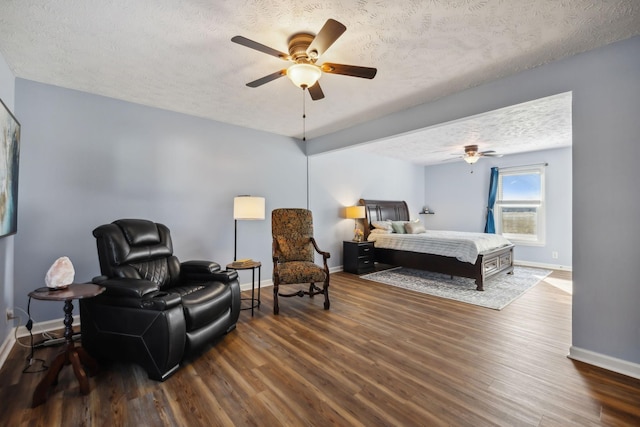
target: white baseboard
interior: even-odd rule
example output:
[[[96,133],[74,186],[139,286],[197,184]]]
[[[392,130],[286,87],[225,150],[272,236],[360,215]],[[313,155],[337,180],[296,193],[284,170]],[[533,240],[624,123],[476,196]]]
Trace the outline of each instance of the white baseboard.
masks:
[[[514,265],[519,266],[538,268],[557,270],[564,271],[572,271],[572,266],[565,266],[552,264],[532,262],[526,261],[514,260]]]
[[[260,283],[260,288],[271,287],[273,286],[273,283],[271,279],[267,280],[261,280]],[[241,284],[240,287],[241,291],[245,291],[249,290],[250,291],[252,287],[252,283],[248,281],[248,283]],[[259,288],[258,287],[258,284],[256,282],[255,289]]]
[[[0,368],[1,370],[15,343],[14,332],[14,327],[5,339],[0,348]]]
[[[633,378],[640,379],[640,364],[635,363],[587,350],[578,347],[572,346],[567,357],[571,359],[586,363],[592,365],[611,371],[628,376]]]
[[[47,321],[39,322],[33,324],[32,332],[34,335],[39,334],[43,332],[51,332],[57,330],[64,329],[64,318],[59,318],[61,319],[56,319]],[[17,337],[19,338],[29,336],[29,330],[24,326],[18,326]],[[80,326],[80,318],[79,314],[74,314],[73,318],[74,318],[72,326],[76,327]]]

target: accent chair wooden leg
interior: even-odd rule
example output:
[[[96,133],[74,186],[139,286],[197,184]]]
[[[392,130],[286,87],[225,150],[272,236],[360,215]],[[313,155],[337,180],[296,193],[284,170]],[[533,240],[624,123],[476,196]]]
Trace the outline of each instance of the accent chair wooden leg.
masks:
[[[327,279],[324,283],[323,287],[323,291],[325,298],[324,304],[324,308],[325,310],[329,310],[330,309],[329,292],[329,283]]]
[[[274,283],[273,290],[273,311],[274,315],[278,315],[279,313],[278,294],[279,285],[276,283]]]

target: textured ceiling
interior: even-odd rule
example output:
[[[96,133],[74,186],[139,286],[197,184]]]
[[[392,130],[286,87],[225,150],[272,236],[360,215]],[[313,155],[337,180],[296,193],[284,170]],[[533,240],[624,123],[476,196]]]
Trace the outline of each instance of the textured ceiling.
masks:
[[[319,101],[306,100],[306,133],[310,139],[451,94],[473,86],[640,33],[640,0],[440,0],[386,1],[304,0],[288,2],[280,0],[102,0],[84,1],[2,0],[0,7],[0,51],[17,77],[69,88],[298,138],[302,136],[302,92],[284,77],[257,88],[248,88],[246,83],[286,67],[286,62],[229,41],[238,34],[281,51],[287,51],[287,39],[294,33],[304,31],[316,33],[329,17],[346,24],[347,30],[318,61],[377,67],[378,75],[372,80],[325,74],[320,81],[326,97]]]
[[[488,112],[460,120],[453,121],[363,145],[355,148],[376,154],[425,165],[458,160],[464,152],[464,145],[478,145],[479,151],[493,150],[503,155],[572,146],[572,119],[571,115],[572,95],[568,92]]]

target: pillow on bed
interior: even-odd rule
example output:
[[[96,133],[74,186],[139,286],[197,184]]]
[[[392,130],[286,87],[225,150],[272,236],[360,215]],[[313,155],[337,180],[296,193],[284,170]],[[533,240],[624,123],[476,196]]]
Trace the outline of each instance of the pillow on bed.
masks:
[[[426,233],[426,230],[424,226],[420,221],[421,220],[417,220],[415,221],[406,223],[405,226],[406,233],[411,234],[415,234]]]
[[[390,232],[394,231],[392,229],[392,225],[391,221],[387,220],[383,221],[372,221],[371,224],[374,228],[374,229],[378,229],[385,230]]]
[[[394,231],[390,229],[385,229],[375,228],[371,230],[370,230],[369,234],[390,234]]]
[[[392,221],[391,224],[394,233],[401,234],[406,234],[405,225],[406,223],[407,225],[407,221]]]

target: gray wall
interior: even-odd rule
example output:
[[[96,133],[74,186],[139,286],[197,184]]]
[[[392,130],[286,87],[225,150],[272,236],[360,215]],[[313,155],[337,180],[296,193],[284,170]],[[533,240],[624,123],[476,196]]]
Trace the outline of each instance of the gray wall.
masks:
[[[22,124],[22,138],[19,221],[20,230],[15,237],[15,305],[26,308],[28,292],[43,285],[44,274],[57,257],[68,256],[74,264],[77,281],[87,281],[99,273],[94,239],[91,232],[97,225],[126,217],[146,218],[165,223],[172,231],[175,253],[181,260],[210,259],[225,265],[233,259],[234,225],[232,211],[234,195],[245,194],[265,196],[267,212],[276,207],[306,207],[306,158],[297,142],[288,138],[52,86],[21,79],[16,80],[16,110]],[[238,256],[261,260],[264,264],[262,278],[271,278],[271,251],[270,220],[269,216],[265,221],[238,221]],[[32,312],[37,321],[62,318],[62,307],[49,302],[33,301]],[[250,282],[250,272],[241,272],[241,283]]]
[[[425,167],[425,204],[437,214],[421,216],[426,226],[434,229],[482,232],[485,226],[490,170],[492,166],[505,167],[549,163],[545,170],[546,190],[546,242],[544,246],[516,245],[515,254],[516,261],[534,264],[542,264],[558,268],[570,268],[572,264],[572,233],[571,226],[572,204],[572,182],[571,147],[550,150],[545,150],[522,154],[505,156],[501,158],[484,158],[475,164],[469,165],[461,161]],[[558,259],[552,259],[552,251],[558,252]]]
[[[331,252],[330,267],[342,266],[342,241],[353,239],[355,220],[344,218],[344,207],[357,205],[360,198],[406,200],[411,212],[417,214],[423,203],[424,193],[424,167],[401,161],[349,150],[344,150],[309,157],[310,176],[313,177],[310,186],[310,206],[314,213],[314,230],[322,230],[322,235],[318,235],[319,241],[323,243],[322,249]],[[385,171],[383,176],[379,171]]]
[[[309,155],[346,147],[398,133],[405,132],[568,91],[573,91],[572,216],[574,294],[573,299],[573,347],[636,364],[640,364],[640,311],[637,307],[640,300],[640,247],[637,242],[640,231],[640,194],[637,184],[640,178],[640,145],[637,140],[640,133],[640,36],[584,53],[470,89],[457,94],[333,134],[314,139],[306,148]]]
[[[13,266],[14,244],[14,236],[8,236],[0,239],[0,313],[3,318],[7,308],[13,306]],[[0,98],[9,109],[15,114],[14,102],[15,84],[15,78],[1,54],[0,56]],[[10,332],[13,325],[4,321],[0,321],[0,338],[0,346],[4,341]]]
[[[21,228],[16,238],[15,259],[15,306],[26,307],[28,292],[43,285],[43,276],[56,258],[68,255],[76,270],[76,281],[87,281],[99,273],[94,239],[90,231],[100,224],[126,217],[142,217],[165,223],[172,231],[175,253],[182,260],[207,258],[225,264],[233,258],[232,198],[240,193],[266,197],[266,221],[238,221],[238,255],[263,261],[262,278],[269,281],[272,270],[271,262],[270,211],[278,207],[307,207],[307,166],[312,179],[309,186],[318,241],[322,249],[331,251],[330,268],[342,266],[342,240],[352,238],[353,221],[340,218],[343,207],[356,203],[360,197],[401,197],[421,205],[424,192],[424,168],[382,158],[338,153],[307,159],[297,142],[292,139],[25,80],[18,78],[16,88],[18,113],[23,124],[19,216]],[[32,301],[32,311],[37,322],[62,317],[61,308],[46,302]],[[370,175],[353,173],[364,163],[371,170],[382,168],[393,171],[396,180],[376,184]],[[398,193],[398,182],[406,191]]]

